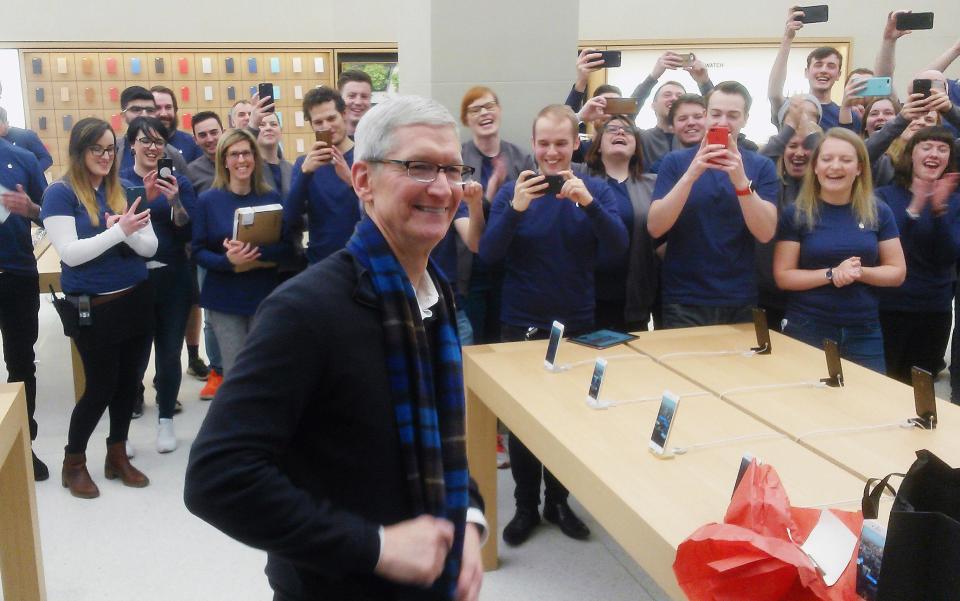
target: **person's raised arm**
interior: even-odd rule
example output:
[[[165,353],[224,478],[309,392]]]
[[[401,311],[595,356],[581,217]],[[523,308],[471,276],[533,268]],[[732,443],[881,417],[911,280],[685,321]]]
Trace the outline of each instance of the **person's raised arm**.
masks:
[[[771,70],[768,82],[768,98],[770,102],[773,122],[776,126],[776,113],[785,100],[784,92],[787,64],[793,40],[797,32],[803,27],[803,23],[798,19],[803,16],[803,12],[793,7],[789,8],[783,37]]]
[[[659,56],[650,73],[634,90],[631,96],[637,100],[638,108],[643,106],[646,100],[657,84],[659,80],[668,69],[676,69],[682,67],[682,56],[671,51],[667,51]]]
[[[875,66],[874,70],[875,76],[882,77],[880,76],[892,77],[895,69],[895,56],[897,39],[912,32],[908,30],[897,30],[896,25],[897,15],[912,12],[905,10],[897,10],[888,13],[882,36],[881,45],[875,60]]]
[[[960,55],[960,39],[934,60],[931,64],[927,66],[926,70],[934,70],[942,72],[946,70]]]
[[[687,169],[682,172],[674,154],[668,154],[661,165],[648,217],[647,225],[648,231],[653,238],[660,238],[669,232],[676,222],[684,208],[692,188],[694,184],[711,165],[710,160],[717,160],[726,155],[727,151],[726,147],[720,144],[708,145],[704,137],[701,146]]]
[[[601,54],[597,50],[590,48],[586,48],[579,53],[576,65],[577,74],[575,83],[569,94],[565,103],[576,113],[582,106],[588,83],[590,74],[602,68],[604,63]]]
[[[467,204],[469,215],[468,219],[454,218],[454,227],[464,243],[471,252],[478,253],[480,243],[485,227],[486,222],[483,212],[483,190],[479,182],[471,181],[464,184],[464,200]]]

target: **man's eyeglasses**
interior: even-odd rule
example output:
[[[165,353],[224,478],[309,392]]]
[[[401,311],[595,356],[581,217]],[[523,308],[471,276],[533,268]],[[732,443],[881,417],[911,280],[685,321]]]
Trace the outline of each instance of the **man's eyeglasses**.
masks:
[[[129,112],[138,115],[144,113],[148,115],[154,115],[158,110],[154,107],[134,106],[130,106],[120,112],[125,113]]]
[[[423,161],[404,161],[392,159],[368,159],[367,163],[394,164],[405,168],[408,176],[416,181],[423,183],[432,183],[436,180],[441,170],[450,184],[461,185],[469,180],[470,176],[475,172],[475,168],[464,165],[440,165]]]
[[[137,142],[148,148],[161,148],[165,146],[165,142],[162,140],[152,138],[144,136],[137,138]]]
[[[498,105],[497,101],[492,101],[481,105],[468,107],[466,111],[468,115],[476,115],[480,114],[484,110],[489,111],[493,111]]]
[[[101,157],[112,156],[116,154],[116,147],[114,146],[102,147],[98,145],[94,145],[87,147],[87,151],[96,156]]]

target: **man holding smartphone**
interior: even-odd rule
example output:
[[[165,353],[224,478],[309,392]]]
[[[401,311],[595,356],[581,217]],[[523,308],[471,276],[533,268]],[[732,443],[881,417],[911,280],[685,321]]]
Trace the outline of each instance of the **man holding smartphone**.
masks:
[[[541,110],[533,124],[532,146],[539,173],[523,170],[516,182],[505,182],[493,200],[488,224],[480,243],[480,258],[489,265],[503,261],[505,266],[501,318],[501,341],[547,339],[554,319],[564,324],[568,335],[585,334],[593,329],[595,316],[594,274],[600,257],[620,257],[626,253],[628,246],[627,230],[618,215],[614,191],[602,180],[590,177],[579,179],[571,170],[571,158],[579,143],[576,116],[567,105],[550,105]],[[516,436],[509,436],[511,470],[515,481],[516,514],[504,529],[503,538],[509,545],[519,545],[526,541],[540,523],[540,482],[545,482],[543,519],[558,525],[563,533],[580,541],[589,537],[589,529],[572,511],[567,502],[569,492]]]
[[[317,136],[317,140],[306,155],[299,157],[294,164],[290,192],[285,202],[284,219],[289,224],[301,223],[304,213],[308,216],[308,243],[306,254],[308,261],[312,264],[343,248],[361,217],[360,201],[353,189],[350,172],[353,164],[353,142],[347,135],[346,103],[337,91],[322,85],[306,93],[303,100],[303,112]]]
[[[773,238],[777,224],[776,204],[779,182],[774,165],[769,159],[736,144],[740,131],[746,124],[752,99],[746,88],[738,82],[729,81],[718,84],[707,96],[707,135],[699,146],[667,154],[661,164],[648,217],[648,230],[653,238],[664,238],[667,244],[662,269],[663,322],[666,328],[750,322],[757,298],[754,258],[755,240],[765,243]],[[716,143],[718,134],[726,138],[726,144]]]
[[[125,124],[129,125],[135,118],[142,116],[156,117],[157,108],[153,93],[141,86],[130,86],[122,91],[120,96],[121,110]],[[127,146],[125,137],[119,132],[114,132],[117,138],[116,143],[116,155],[120,161],[119,170],[129,170],[133,168],[134,158],[131,149]],[[168,143],[164,146],[164,156],[172,159],[175,173],[187,174],[187,162],[177,148]]]
[[[39,333],[39,281],[31,234],[31,222],[39,224],[40,206],[47,183],[38,161],[32,153],[0,139],[0,165],[7,167],[0,170],[0,283],[0,335],[9,382],[24,382],[31,442],[36,438],[38,426],[34,418],[36,406],[36,374],[34,349]],[[32,458],[35,481],[46,480],[49,476],[48,467],[33,453]]]
[[[841,76],[842,58],[838,50],[832,47],[826,46],[813,50],[808,56],[804,73],[809,83],[810,91],[821,103],[822,111],[821,126],[825,131],[833,127],[840,126],[859,133],[861,129],[861,120],[856,114],[852,115],[852,124],[840,124],[840,106],[831,100],[832,89]],[[804,12],[792,7],[788,9],[788,16],[782,41],[770,73],[768,92],[772,114],[771,118],[774,125],[778,125],[777,114],[786,101],[784,90],[786,78],[787,62],[793,41],[797,32],[804,27]]]

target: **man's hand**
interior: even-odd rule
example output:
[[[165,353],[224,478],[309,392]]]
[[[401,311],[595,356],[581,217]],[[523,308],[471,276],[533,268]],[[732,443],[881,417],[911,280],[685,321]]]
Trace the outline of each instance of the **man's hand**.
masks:
[[[458,579],[455,600],[460,601],[477,601],[482,583],[483,571],[481,554],[480,537],[477,526],[468,522],[466,526],[460,575]]]
[[[483,189],[479,182],[475,181],[467,181],[463,187],[464,193],[463,198],[466,202],[471,216],[477,214],[476,211],[482,212],[483,208]]]
[[[741,190],[749,185],[749,180],[746,175],[741,154],[731,133],[728,137],[728,142],[725,154],[723,154],[715,162],[718,169],[727,173],[735,189]]]
[[[259,248],[246,243],[235,240],[225,239],[223,245],[226,250],[226,256],[232,265],[237,266],[241,266],[259,259],[260,255]]]
[[[306,174],[312,173],[318,168],[330,163],[333,158],[333,152],[332,148],[322,141],[316,141],[307,154],[301,167],[302,172]]]
[[[18,215],[31,219],[36,219],[39,215],[40,211],[40,207],[32,202],[21,184],[16,184],[16,191],[12,191],[4,192],[0,200],[6,209],[12,213]]]
[[[454,527],[451,522],[428,515],[422,515],[416,518],[385,527],[380,557],[374,571],[377,575],[394,582],[425,587],[431,586],[442,573],[447,556],[453,543]]]
[[[926,108],[927,112],[932,110],[944,114],[952,110],[953,104],[948,95],[942,89],[933,88],[929,97],[927,100]]]
[[[914,93],[909,95],[907,102],[902,107],[900,113],[908,123],[926,114],[930,110],[927,106],[928,101],[922,93]]]
[[[583,207],[589,206],[593,202],[593,198],[582,180],[575,176],[572,171],[566,170],[559,173],[566,179],[557,198],[565,198],[570,200]]]
[[[844,89],[843,99],[841,105],[843,107],[850,107],[855,104],[863,102],[863,97],[858,95],[861,92],[866,88],[869,77],[863,77],[853,76]]]
[[[718,161],[723,157],[727,157],[727,147],[719,144],[707,144],[707,138],[705,135],[701,142],[701,146],[687,170],[685,175],[696,181],[707,169],[720,167]]]
[[[788,15],[785,27],[784,39],[789,39],[791,40],[795,38],[797,31],[803,28],[804,24],[800,19],[804,16],[803,11],[795,10],[795,6],[788,8]]]
[[[650,74],[651,78],[658,80],[664,74],[666,70],[680,69],[683,65],[683,57],[679,54],[668,50],[659,56]]]
[[[689,66],[684,68],[686,69],[697,84],[700,85],[708,81],[709,77],[708,71],[706,65],[699,59],[695,59]]]
[[[578,119],[583,122],[592,122],[606,118],[604,111],[607,102],[607,98],[602,96],[595,96],[587,101],[578,114]]]
[[[268,97],[260,99],[258,94],[254,94],[249,101],[252,106],[250,119],[248,127],[258,130],[265,115],[275,110],[275,106],[272,98]]]
[[[889,13],[884,28],[882,38],[885,41],[895,41],[905,35],[912,33],[912,30],[898,30],[896,27],[896,20],[898,14],[912,13],[912,10],[897,10]]]
[[[589,76],[593,72],[603,68],[604,62],[601,57],[602,56],[597,50],[590,48],[586,48],[579,53],[576,65],[577,75],[576,84],[576,88],[581,92],[585,91]]]
[[[532,201],[539,197],[543,196],[548,186],[544,176],[536,174],[529,170],[525,170],[519,175],[511,204],[514,210],[520,212],[526,211]]]
[[[332,159],[331,159],[338,177],[348,185],[352,187],[352,181],[351,168],[341,151],[335,146],[330,147]]]

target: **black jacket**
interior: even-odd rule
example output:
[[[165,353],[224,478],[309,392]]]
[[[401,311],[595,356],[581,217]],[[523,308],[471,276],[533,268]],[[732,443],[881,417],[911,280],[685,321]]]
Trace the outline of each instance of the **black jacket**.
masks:
[[[221,386],[191,450],[184,495],[187,509],[237,540],[268,552],[267,575],[279,598],[294,600],[431,599],[426,590],[396,586],[372,574],[379,556],[378,528],[415,517],[407,499],[402,462],[386,368],[380,312],[368,275],[349,253],[341,250],[282,285],[263,302],[234,368]],[[483,507],[475,485],[471,480],[471,506]]]

